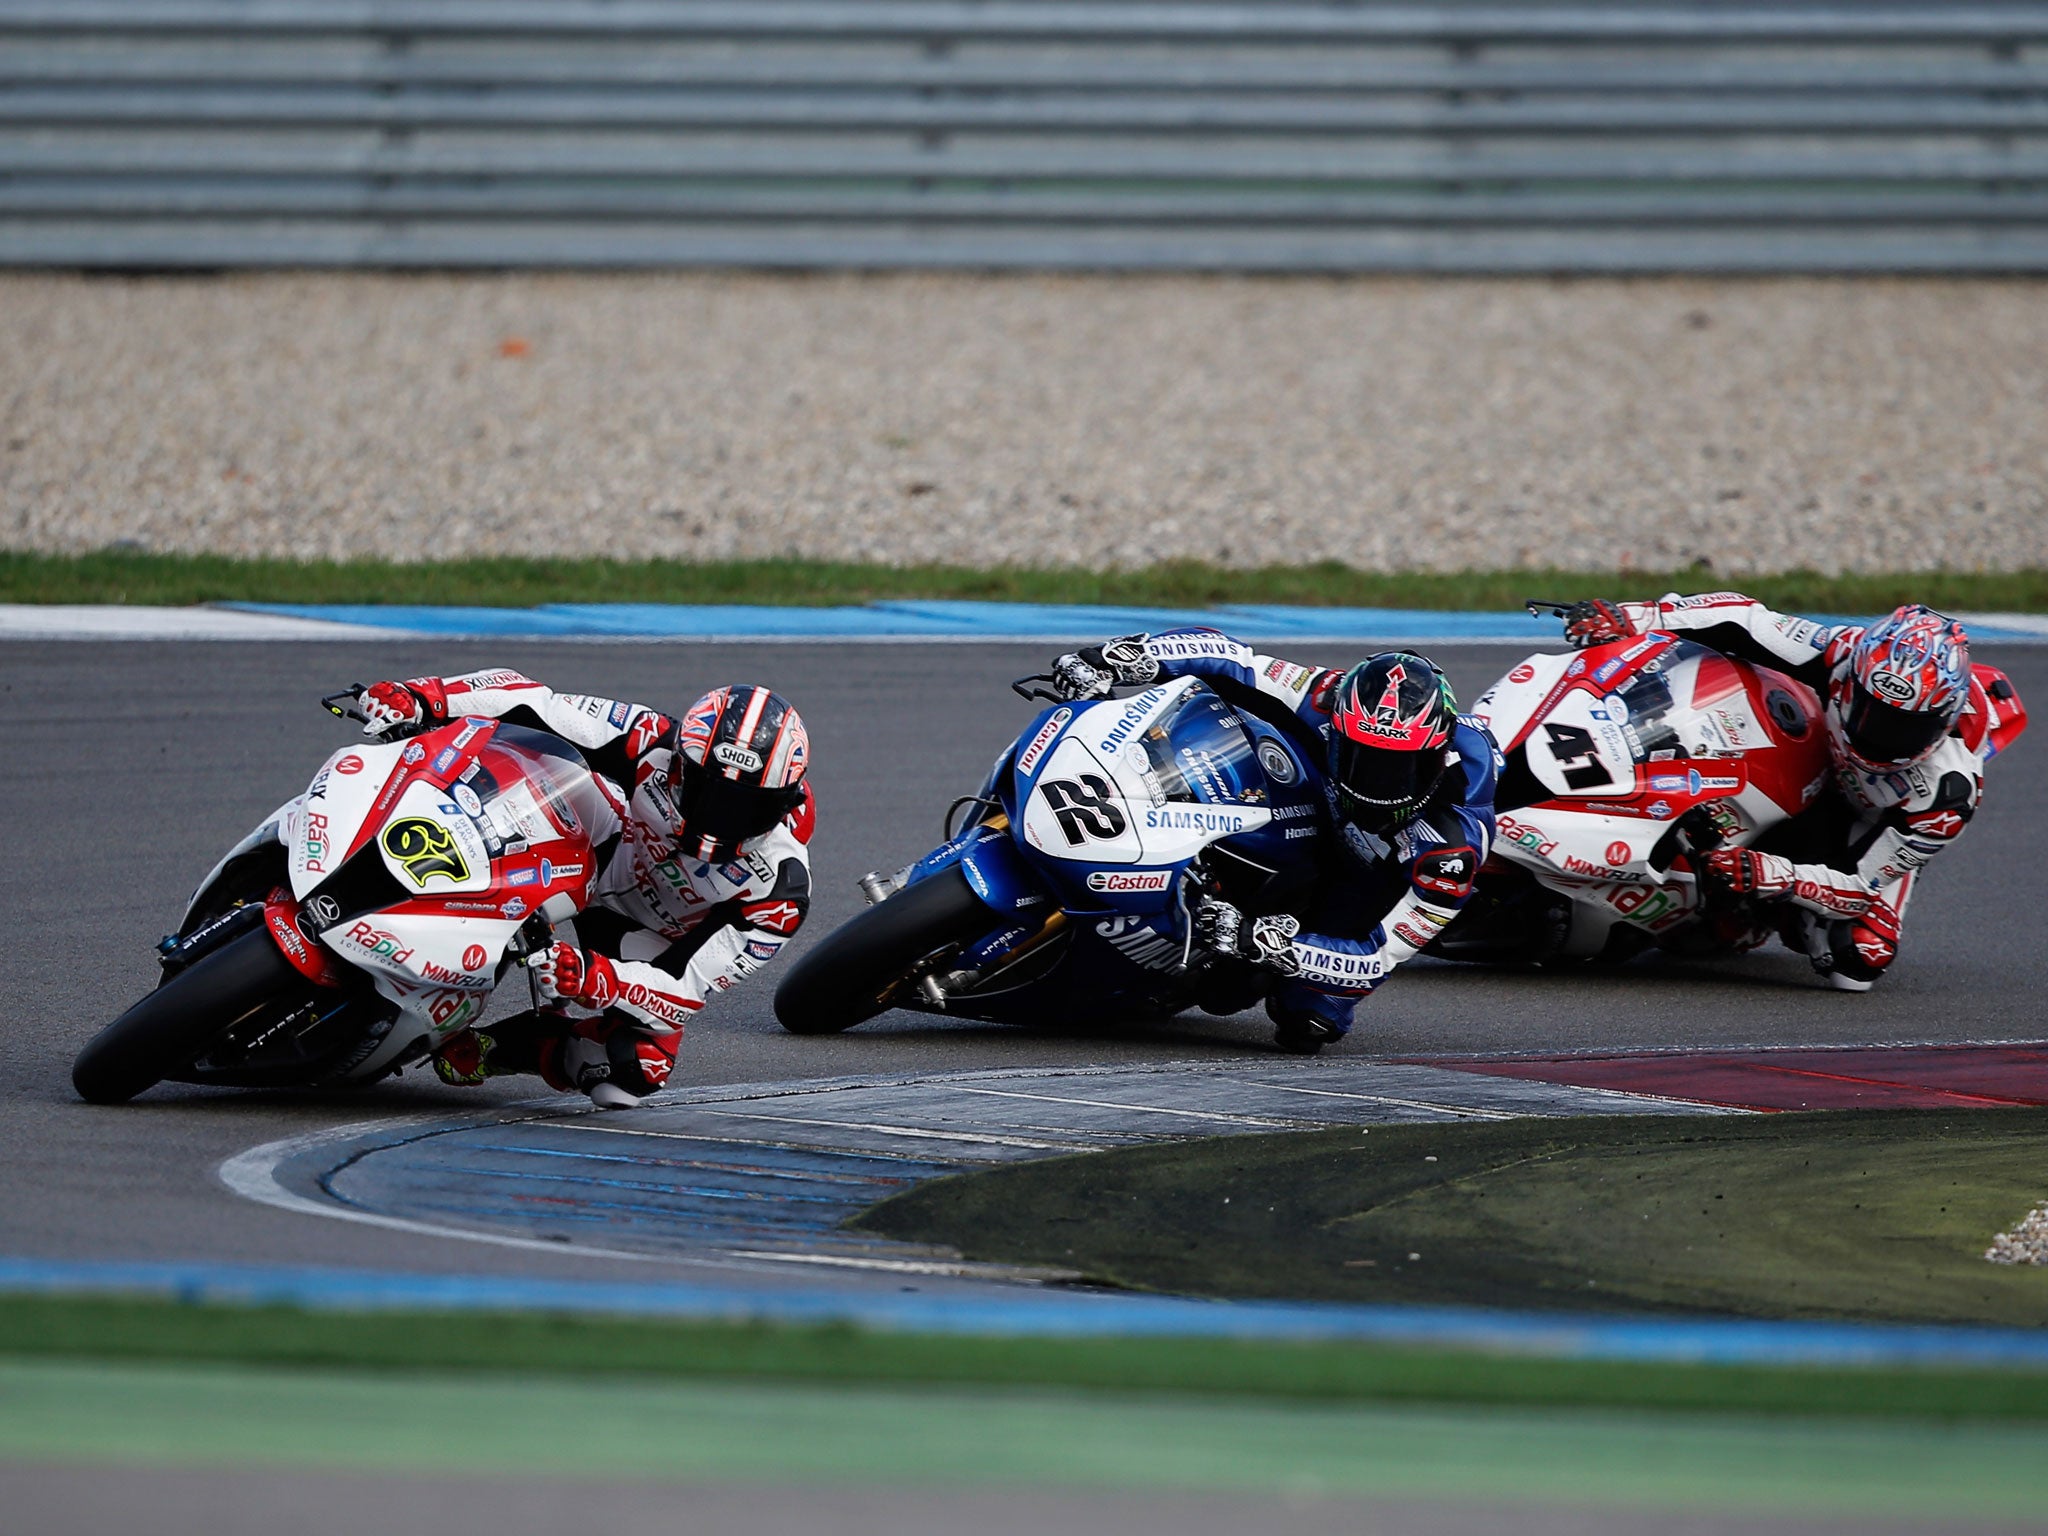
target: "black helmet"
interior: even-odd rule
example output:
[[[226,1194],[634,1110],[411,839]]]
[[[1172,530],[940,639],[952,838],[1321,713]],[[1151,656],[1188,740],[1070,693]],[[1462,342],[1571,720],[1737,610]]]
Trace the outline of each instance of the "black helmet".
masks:
[[[713,690],[693,704],[679,723],[669,791],[682,825],[681,847],[686,854],[705,860],[731,858],[745,841],[763,835],[803,803],[809,739],[801,716],[784,698],[759,685],[734,685]]]
[[[1448,681],[1432,663],[1409,652],[1391,652],[1367,658],[1342,675],[1332,693],[1328,769],[1341,817],[1368,832],[1383,833],[1409,819],[1433,793],[1446,767],[1448,746],[1457,704]]]

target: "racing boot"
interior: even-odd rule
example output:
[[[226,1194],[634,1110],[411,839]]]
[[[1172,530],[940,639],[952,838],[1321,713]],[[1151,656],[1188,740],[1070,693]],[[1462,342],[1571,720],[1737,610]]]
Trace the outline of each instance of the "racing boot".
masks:
[[[1277,1006],[1275,1000],[1268,1000],[1267,1012],[1275,1024],[1274,1042],[1277,1048],[1289,1054],[1316,1055],[1327,1044],[1343,1038],[1345,1030],[1311,1012],[1295,1008]]]
[[[1886,902],[1879,898],[1863,915],[1829,924],[1830,966],[1821,972],[1835,989],[1857,991],[1868,991],[1896,957],[1901,932],[1897,915]]]
[[[528,1013],[504,1019],[488,1029],[466,1028],[451,1034],[435,1052],[431,1060],[438,1079],[449,1086],[477,1086],[492,1078],[528,1074],[546,1076],[545,1063],[547,1043],[568,1032],[571,1022],[561,1015]]]
[[[610,1015],[598,1018],[569,1020],[567,1032],[542,1043],[540,1059],[540,1075],[554,1088],[585,1093],[599,1109],[631,1109],[667,1082],[675,1063],[682,1033],[650,1034]]]
[[[450,1086],[471,1087],[480,1085],[490,1077],[503,1074],[503,1069],[493,1065],[491,1059],[497,1042],[491,1033],[465,1027],[446,1038],[432,1056],[433,1069],[440,1082]]]

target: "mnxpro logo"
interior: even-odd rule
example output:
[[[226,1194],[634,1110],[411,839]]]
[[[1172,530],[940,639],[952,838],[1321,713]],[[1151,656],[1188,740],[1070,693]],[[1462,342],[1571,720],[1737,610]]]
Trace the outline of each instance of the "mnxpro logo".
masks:
[[[1126,832],[1128,822],[1108,782],[1096,774],[1081,774],[1072,779],[1048,780],[1039,785],[1070,846],[1078,847],[1090,840],[1112,840]]]

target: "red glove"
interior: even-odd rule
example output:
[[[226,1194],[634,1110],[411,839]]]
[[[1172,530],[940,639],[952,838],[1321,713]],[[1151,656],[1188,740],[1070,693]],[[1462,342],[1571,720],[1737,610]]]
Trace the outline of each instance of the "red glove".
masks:
[[[422,727],[429,721],[444,718],[434,700],[404,683],[383,681],[370,685],[362,694],[358,702],[367,718],[363,734],[387,739],[398,733]]]
[[[1709,853],[1705,862],[1705,872],[1735,894],[1771,898],[1787,895],[1793,888],[1797,879],[1794,867],[1788,859],[1746,848],[1721,848]]]
[[[587,953],[568,943],[557,943],[530,957],[525,963],[535,972],[543,995],[599,1009],[607,1008],[618,995],[618,982],[612,961],[600,955]]]
[[[1618,605],[1604,600],[1587,600],[1572,605],[1565,613],[1565,640],[1576,649],[1627,638],[1635,633],[1634,624]]]

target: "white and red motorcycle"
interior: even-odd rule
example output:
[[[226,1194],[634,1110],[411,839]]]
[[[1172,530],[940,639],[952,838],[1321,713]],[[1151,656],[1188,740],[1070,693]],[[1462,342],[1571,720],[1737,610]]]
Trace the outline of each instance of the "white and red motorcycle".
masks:
[[[619,810],[573,745],[550,734],[482,719],[465,718],[399,742],[351,747],[331,756],[308,785],[229,851],[199,885],[175,934],[162,940],[160,985],[87,1043],[73,1066],[73,1087],[90,1103],[122,1103],[162,1080],[250,1087],[334,1086],[372,1082],[426,1057],[444,1037],[476,1019],[507,967],[550,942],[551,928],[585,906],[600,846],[621,827]],[[323,701],[334,714],[361,720],[356,689]]]
[[[1820,701],[1809,688],[1780,673],[1732,659],[1673,634],[1655,632],[1578,651],[1528,656],[1482,694],[1470,711],[1489,727],[1506,757],[1497,792],[1497,839],[1471,902],[1430,950],[1446,958],[1509,963],[1627,958],[1653,945],[1689,953],[1730,952],[1761,942],[1771,932],[1767,917],[1703,886],[1696,869],[1701,856],[1719,846],[1752,846],[1817,801],[1831,772]]]

